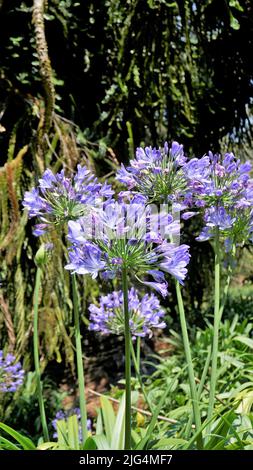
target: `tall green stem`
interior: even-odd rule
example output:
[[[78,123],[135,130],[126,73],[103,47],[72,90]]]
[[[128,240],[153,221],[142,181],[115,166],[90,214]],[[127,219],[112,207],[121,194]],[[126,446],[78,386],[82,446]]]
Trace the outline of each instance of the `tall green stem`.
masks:
[[[199,384],[197,390],[197,396],[199,401],[200,401],[202,392],[204,388],[205,382],[210,364],[211,360],[211,345],[209,345],[207,351],[207,355],[204,367]],[[187,424],[185,434],[186,434],[186,438],[187,440],[190,436],[191,429],[193,420],[194,419],[193,412]]]
[[[138,336],[136,340],[136,359],[138,368],[138,372],[140,375],[140,362],[141,346],[141,338]]]
[[[180,320],[184,349],[187,363],[189,382],[190,387],[193,410],[194,417],[196,429],[197,433],[199,431],[197,442],[198,448],[203,448],[203,442],[201,428],[201,417],[198,402],[198,398],[196,385],[195,381],[193,365],[192,360],[189,340],[186,321],[184,308],[183,301],[181,293],[180,285],[178,281],[176,281],[176,290],[178,305]]]
[[[214,316],[213,339],[212,354],[211,373],[210,390],[208,412],[207,419],[211,419],[213,412],[215,400],[215,396],[217,377],[218,346],[219,334],[219,328],[221,315],[220,308],[220,249],[219,234],[219,230],[220,229],[216,228],[215,241],[215,281],[214,304]]]
[[[41,279],[42,271],[40,267],[37,267],[34,294],[34,314],[33,337],[34,361],[35,366],[36,388],[39,405],[40,414],[43,433],[45,443],[49,441],[49,435],[47,426],[45,410],[43,398],[43,394],[41,378],[40,370],[39,355],[39,346],[38,323],[38,316],[39,298],[39,294],[41,283]]]
[[[227,276],[223,290],[223,293],[221,294],[220,309],[220,321],[222,318],[223,312],[227,301],[229,289],[233,273],[233,262],[235,257],[236,251],[236,247],[233,243],[231,257],[230,262],[228,266],[227,272]]]
[[[130,345],[133,362],[133,363],[135,370],[143,395],[151,413],[153,412],[152,408],[147,395],[143,382],[141,377],[140,368],[140,361],[138,364],[138,354],[135,354],[134,347],[132,341],[132,339]],[[139,349],[137,346],[137,353]]]
[[[81,336],[80,329],[79,309],[77,287],[76,277],[74,273],[71,277],[72,281],[72,288],[73,304],[74,314],[75,334],[76,350],[77,370],[79,393],[80,410],[81,418],[82,439],[83,445],[87,438],[87,413],[86,408],[85,389],[84,372],[84,368],[82,354]]]
[[[128,286],[127,269],[123,267],[122,272],[122,287],[124,299],[124,318],[125,326],[124,330],[125,340],[125,399],[125,450],[131,450],[131,352],[130,348],[131,342],[131,338],[129,321],[128,298]]]

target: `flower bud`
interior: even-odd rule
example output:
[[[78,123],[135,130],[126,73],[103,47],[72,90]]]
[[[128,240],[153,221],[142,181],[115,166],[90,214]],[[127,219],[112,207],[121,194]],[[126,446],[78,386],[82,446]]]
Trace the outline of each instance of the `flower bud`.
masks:
[[[52,250],[52,244],[47,243],[47,244],[42,243],[35,256],[35,263],[37,267],[41,267],[46,264],[48,256],[48,252],[51,248]]]

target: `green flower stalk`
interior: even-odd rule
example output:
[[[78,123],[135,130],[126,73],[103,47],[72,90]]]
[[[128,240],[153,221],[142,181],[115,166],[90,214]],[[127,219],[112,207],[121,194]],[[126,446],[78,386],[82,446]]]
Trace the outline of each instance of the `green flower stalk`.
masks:
[[[137,337],[136,344],[136,354],[137,370],[140,375],[140,361],[141,357],[140,359],[141,351],[141,338],[139,337]]]
[[[215,395],[217,379],[217,372],[218,352],[219,330],[220,322],[221,318],[220,303],[220,248],[219,229],[220,228],[216,227],[215,240],[215,248],[214,246],[215,254],[215,279],[214,302],[214,320],[213,335],[212,356],[211,371],[210,390],[208,412],[207,418],[208,420],[212,418],[214,408],[215,400]]]
[[[128,296],[128,284],[127,269],[124,267],[122,270],[122,288],[124,300],[124,313],[125,329],[124,333],[125,341],[125,450],[131,450],[131,335],[129,321]]]
[[[84,368],[82,352],[81,336],[80,327],[79,311],[78,298],[77,283],[75,274],[71,275],[72,283],[72,288],[73,304],[74,314],[75,336],[76,350],[77,368],[77,372],[79,392],[80,412],[81,416],[81,420],[82,440],[84,445],[87,438],[87,414],[85,393],[85,389]]]
[[[199,433],[197,439],[197,443],[199,449],[203,448],[203,442],[201,428],[201,416],[199,406],[199,398],[197,393],[197,389],[195,379],[192,359],[190,346],[185,315],[184,306],[179,282],[176,280],[176,292],[178,304],[179,313],[182,335],[183,342],[188,371],[189,382],[192,402],[194,421],[195,421],[196,431]]]
[[[36,390],[39,404],[40,416],[42,426],[44,441],[47,442],[49,441],[49,436],[46,418],[43,396],[43,389],[41,379],[40,367],[39,358],[39,344],[38,321],[39,295],[40,290],[41,286],[42,268],[41,268],[46,261],[46,250],[43,244],[38,251],[35,257],[35,262],[37,266],[35,285],[34,294],[34,313],[33,336],[33,342],[34,362],[35,368],[36,386]]]

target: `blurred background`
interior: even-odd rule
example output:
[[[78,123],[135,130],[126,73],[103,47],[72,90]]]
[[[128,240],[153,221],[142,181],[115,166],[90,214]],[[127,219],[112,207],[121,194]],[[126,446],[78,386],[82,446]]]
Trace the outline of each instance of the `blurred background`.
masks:
[[[113,176],[118,164],[133,158],[137,145],[160,146],[166,140],[177,140],[183,144],[188,157],[200,156],[209,151],[233,151],[241,160],[253,159],[253,46],[253,4],[251,0],[106,0],[102,1],[40,0],[0,0],[0,283],[0,349],[6,347],[22,359],[27,370],[33,370],[31,339],[31,322],[33,310],[34,256],[41,242],[32,235],[33,221],[29,221],[21,206],[24,191],[32,188],[46,167],[58,172],[63,167],[70,173],[82,160],[102,178],[106,177],[114,184]],[[72,307],[69,295],[69,280],[63,268],[66,256],[65,245],[54,236],[55,248],[47,265],[40,305],[40,324],[41,360],[48,397],[56,404],[73,402],[76,388],[73,346]],[[123,364],[121,339],[110,338],[101,339],[87,332],[87,305],[109,286],[99,286],[91,279],[81,278],[79,284],[83,316],[82,329],[87,366],[88,388],[101,392],[116,384],[121,377]],[[212,270],[212,248],[208,243],[198,244],[193,240],[198,228],[192,220],[186,227],[184,239],[191,244],[192,261],[184,295],[192,337],[196,336],[196,328],[204,328],[208,319]],[[251,288],[253,274],[251,250],[249,246],[239,257],[225,315],[229,320],[238,314],[238,325],[250,314],[253,292]],[[36,415],[32,376],[26,391],[10,408],[9,414],[20,420],[22,427],[35,434]],[[155,355],[169,347],[162,335],[142,345],[143,358],[153,357],[154,366],[147,365],[143,373],[151,373],[159,360]],[[177,318],[171,285],[171,295],[165,304],[168,311],[168,326],[177,332]],[[90,416],[95,412],[94,399],[90,405]]]

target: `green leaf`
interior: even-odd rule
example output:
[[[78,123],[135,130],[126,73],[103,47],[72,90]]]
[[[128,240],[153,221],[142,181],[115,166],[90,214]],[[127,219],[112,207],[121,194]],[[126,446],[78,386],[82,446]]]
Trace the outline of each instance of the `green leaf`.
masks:
[[[62,420],[58,420],[56,424],[57,428],[58,444],[60,446],[68,446],[68,441],[67,428],[67,424],[65,420],[64,419]]]
[[[229,0],[229,6],[236,9],[241,12],[245,11],[244,10],[244,9],[241,5],[238,0]]]
[[[234,410],[232,410],[227,412],[222,416],[221,416],[216,426],[212,431],[212,435],[209,440],[205,446],[205,450],[219,450],[224,449],[224,445],[227,439],[230,430],[234,431],[233,427],[233,423],[236,417]]]
[[[240,29],[240,25],[239,21],[235,18],[231,12],[230,13],[230,27],[235,30],[239,30]]]
[[[177,449],[181,447],[187,443],[188,442],[184,439],[178,438],[164,438],[160,440],[151,448],[153,449],[164,450],[162,449],[168,450],[173,449]]]
[[[160,411],[164,403],[169,392],[170,392],[175,380],[177,380],[177,378],[175,378],[171,383],[170,385],[165,391],[162,395],[158,404],[155,410],[150,423],[146,431],[146,435],[145,436],[139,443],[136,447],[136,450],[143,450],[145,447],[151,436],[157,422],[158,415],[160,414]]]
[[[34,450],[37,448],[36,447],[32,441],[28,438],[22,435],[16,431],[14,429],[3,423],[0,423],[0,429],[4,430],[6,433],[10,435],[22,446],[23,450]]]
[[[58,448],[58,443],[56,442],[47,442],[43,443],[37,446],[37,450],[46,450]]]
[[[115,450],[115,449],[110,447],[110,445],[107,440],[105,435],[103,434],[99,434],[101,435],[96,435],[93,437],[94,441],[96,444],[98,450],[108,450],[112,449]]]
[[[102,396],[100,399],[101,404],[102,414],[105,430],[105,434],[108,441],[109,442],[111,442],[115,423],[115,414],[111,403],[106,396]]]
[[[245,336],[239,335],[234,338],[234,340],[241,342],[241,343],[246,345],[252,349],[253,349],[253,340]]]
[[[97,448],[97,446],[94,438],[90,436],[86,439],[84,446],[83,445],[83,450],[96,450]]]
[[[123,450],[124,448],[125,432],[124,425],[125,427],[125,394],[124,394],[121,399],[117,414],[112,436],[111,445],[111,449],[116,450]]]
[[[67,421],[68,433],[68,443],[71,449],[79,450],[80,449],[79,438],[79,433],[78,424],[77,415],[73,415],[69,417],[68,417]]]
[[[7,439],[3,437],[0,437],[0,450],[20,450],[20,448],[16,445]]]
[[[135,445],[137,445],[137,443],[138,443],[140,439],[140,435],[133,429],[132,428],[131,435],[132,439]]]
[[[102,416],[102,412],[100,408],[98,411],[98,414],[96,424],[96,435],[104,434],[103,433],[103,427]]]

